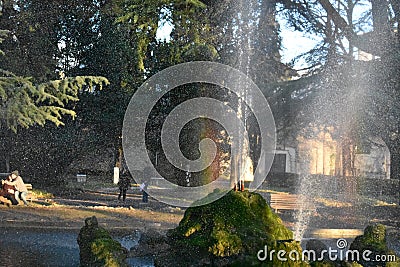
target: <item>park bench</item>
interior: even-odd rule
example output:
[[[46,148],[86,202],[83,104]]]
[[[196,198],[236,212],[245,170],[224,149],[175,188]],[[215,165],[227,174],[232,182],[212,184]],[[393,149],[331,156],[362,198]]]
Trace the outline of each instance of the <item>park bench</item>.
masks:
[[[32,190],[33,189],[32,184],[25,184],[26,188],[27,188],[28,192]]]
[[[32,184],[25,184],[26,187],[28,191],[27,198],[28,200],[29,198],[30,202],[32,202],[33,194],[32,196],[32,191],[33,187]]]
[[[316,209],[314,203],[307,197],[302,195],[288,194],[275,193],[270,195],[270,206],[277,212],[280,210],[300,210],[315,211]]]

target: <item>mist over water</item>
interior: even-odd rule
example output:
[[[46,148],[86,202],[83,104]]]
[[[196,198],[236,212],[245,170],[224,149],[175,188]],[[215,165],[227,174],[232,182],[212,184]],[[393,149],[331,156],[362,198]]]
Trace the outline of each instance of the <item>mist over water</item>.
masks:
[[[356,136],[362,139],[367,139],[370,131],[367,126],[360,123],[362,116],[366,115],[367,104],[370,100],[371,87],[368,82],[368,78],[361,68],[357,68],[357,65],[350,65],[329,69],[319,76],[317,80],[314,84],[316,95],[312,102],[305,109],[304,125],[303,134],[307,138],[316,140],[322,144],[322,151],[326,147],[325,141],[326,135],[335,142],[337,154],[350,140]],[[302,239],[306,230],[313,227],[310,221],[312,213],[308,210],[311,200],[317,197],[324,198],[332,198],[343,201],[357,202],[355,188],[348,188],[355,183],[341,183],[339,187],[337,178],[345,178],[341,176],[355,176],[355,173],[337,173],[336,166],[345,164],[341,154],[340,158],[336,153],[334,171],[327,174],[325,169],[320,170],[316,170],[314,175],[310,175],[310,166],[307,162],[300,165],[299,174],[299,183],[296,188],[296,193],[305,197],[309,201],[302,202],[300,210],[296,215],[296,220],[294,232],[294,237],[297,241]],[[318,178],[317,174],[325,175],[329,175],[329,178],[323,177]],[[347,216],[350,214],[342,214]],[[300,161],[305,160],[300,158]]]

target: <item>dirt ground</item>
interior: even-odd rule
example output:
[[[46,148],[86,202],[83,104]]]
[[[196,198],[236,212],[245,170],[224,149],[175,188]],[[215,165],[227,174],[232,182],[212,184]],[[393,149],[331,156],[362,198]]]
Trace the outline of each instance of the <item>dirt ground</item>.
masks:
[[[84,224],[84,219],[92,216],[96,216],[100,224],[107,229],[114,231],[122,231],[130,232],[137,229],[144,231],[150,228],[155,229],[164,230],[176,227],[183,216],[184,210],[178,208],[174,208],[149,198],[149,204],[142,204],[140,194],[128,194],[126,201],[122,202],[118,201],[116,192],[98,191],[90,191],[67,197],[56,197],[49,199],[37,199],[32,201],[29,206],[17,205],[19,206],[12,206],[0,205],[0,228],[7,227],[29,228],[74,229],[80,229]]]
[[[94,190],[89,190],[70,195],[58,196],[49,199],[41,198],[34,200],[26,207],[21,205],[8,207],[0,204],[0,228],[9,227],[27,228],[80,229],[84,224],[84,219],[93,216],[97,217],[100,225],[112,231],[131,232],[135,230],[145,231],[152,229],[163,231],[176,227],[183,216],[185,209],[164,204],[150,197],[148,205],[141,202],[141,194],[138,190],[130,191],[125,202],[117,201],[117,188],[105,188]],[[310,216],[309,224],[311,228],[324,228],[363,229],[370,223],[382,223],[394,229],[400,230],[400,210],[399,205],[373,205],[359,204],[357,205],[344,205],[340,206],[322,205]],[[283,220],[286,226],[293,229],[297,218],[295,213],[290,211],[283,211],[278,214]]]

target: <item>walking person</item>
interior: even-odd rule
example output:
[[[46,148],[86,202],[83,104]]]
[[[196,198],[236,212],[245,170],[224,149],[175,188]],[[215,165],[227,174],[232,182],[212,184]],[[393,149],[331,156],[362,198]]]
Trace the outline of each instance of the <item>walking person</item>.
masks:
[[[143,182],[140,186],[140,191],[142,191],[142,202],[144,203],[148,203],[148,193],[146,192],[148,187],[148,182],[147,180]]]
[[[118,200],[120,201],[122,195],[122,199],[125,203],[126,198],[126,194],[128,189],[129,189],[131,181],[130,180],[128,176],[122,176],[118,183],[120,192],[119,193]]]
[[[28,206],[28,203],[26,199],[28,192],[27,188],[22,178],[19,174],[18,170],[14,170],[10,175],[12,181],[8,180],[7,179],[4,183],[15,187],[15,195],[14,195],[17,202],[19,203],[20,199],[23,201],[24,205]]]
[[[143,182],[140,186],[140,190],[142,193],[142,203],[148,203],[148,195],[147,191],[149,183],[153,173],[152,168],[149,166],[148,166],[144,168],[143,173]]]

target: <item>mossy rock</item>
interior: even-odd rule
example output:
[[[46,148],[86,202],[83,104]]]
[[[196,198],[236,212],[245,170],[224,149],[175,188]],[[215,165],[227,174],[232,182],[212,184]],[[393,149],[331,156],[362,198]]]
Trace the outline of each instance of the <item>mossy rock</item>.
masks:
[[[313,262],[309,265],[311,265],[311,267],[363,267],[362,265],[356,262],[352,262],[338,261],[333,262],[328,260],[325,260],[321,262],[319,261]]]
[[[77,241],[80,249],[80,260],[81,266],[101,266],[114,267],[127,266],[125,261],[127,254],[126,249],[122,247],[120,243],[114,240],[106,229],[99,227],[96,217],[95,216],[85,219],[85,226],[81,228]]]
[[[375,224],[366,227],[362,236],[358,236],[352,243],[349,250],[359,250],[360,254],[364,251],[368,250],[372,252],[368,257],[371,259],[375,259],[377,255],[395,255],[394,251],[390,250],[389,249],[386,242],[386,227],[381,224]],[[400,259],[398,255],[396,255],[397,261],[395,262],[385,262],[365,261],[361,256],[359,262],[362,266],[367,267],[376,267],[380,266],[391,267],[400,267]]]
[[[310,263],[311,267],[336,267],[336,266],[333,262],[325,260],[323,261],[317,261]]]
[[[277,251],[281,249],[287,251],[296,250],[301,254],[301,248],[299,243],[292,240],[294,234],[282,224],[282,220],[271,210],[262,196],[256,193],[228,191],[228,193],[216,201],[205,205],[188,208],[178,227],[172,230],[167,234],[169,243],[171,247],[170,251],[166,252],[164,257],[156,259],[156,266],[186,266],[189,262],[191,266],[278,266],[276,261],[258,261],[257,256],[258,252],[267,246],[269,251],[273,249]],[[279,266],[308,266],[308,263],[289,261],[287,262],[279,262]],[[179,265],[174,261],[171,265],[165,260],[167,256],[178,259]],[[222,192],[215,192],[212,194],[219,194]],[[198,261],[198,265],[192,263]]]

